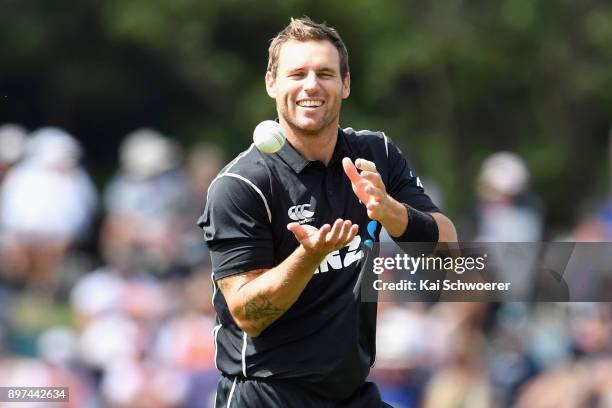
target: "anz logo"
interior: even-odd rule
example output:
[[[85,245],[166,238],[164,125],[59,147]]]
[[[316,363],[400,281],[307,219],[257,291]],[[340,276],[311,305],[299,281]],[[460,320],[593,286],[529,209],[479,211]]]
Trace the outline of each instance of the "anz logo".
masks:
[[[343,258],[338,250],[329,253],[319,266],[315,272],[315,274],[328,272],[330,269],[335,270],[339,270],[346,267],[363,258],[364,252],[360,247],[362,240],[360,235],[356,235],[351,242],[347,245],[348,249]],[[368,237],[364,242],[364,245],[371,248],[376,240],[378,226],[377,222],[372,220],[368,224],[366,229]]]
[[[340,254],[340,250],[336,250],[328,254],[324,260],[321,263],[315,272],[315,274],[328,272],[330,268],[334,270],[339,270],[348,266],[359,260],[363,257],[363,250],[360,249],[361,239],[360,235],[356,235],[348,245],[348,252],[344,255],[344,259]]]
[[[301,224],[309,222],[314,220],[315,211],[310,211],[310,204],[302,204],[300,205],[293,206],[289,208],[288,213],[289,218],[294,221],[298,221]]]

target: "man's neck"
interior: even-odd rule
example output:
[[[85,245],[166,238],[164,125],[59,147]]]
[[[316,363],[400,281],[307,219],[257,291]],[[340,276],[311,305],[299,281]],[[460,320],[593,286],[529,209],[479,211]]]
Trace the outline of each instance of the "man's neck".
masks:
[[[291,145],[305,158],[312,161],[321,161],[326,167],[331,160],[336,144],[338,136],[338,129],[337,125],[328,127],[318,134],[302,134],[295,131],[290,126],[283,125],[286,136]]]

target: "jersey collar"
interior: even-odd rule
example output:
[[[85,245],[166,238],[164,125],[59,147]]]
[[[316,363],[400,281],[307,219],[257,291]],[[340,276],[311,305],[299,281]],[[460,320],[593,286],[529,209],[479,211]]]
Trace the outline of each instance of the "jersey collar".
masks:
[[[288,140],[287,141],[278,153],[278,156],[298,174],[302,172],[307,165],[313,162],[303,157],[291,144]],[[348,148],[344,133],[341,128],[338,128],[338,136],[335,148],[330,161],[330,166],[334,165],[345,157],[350,154],[350,150]]]

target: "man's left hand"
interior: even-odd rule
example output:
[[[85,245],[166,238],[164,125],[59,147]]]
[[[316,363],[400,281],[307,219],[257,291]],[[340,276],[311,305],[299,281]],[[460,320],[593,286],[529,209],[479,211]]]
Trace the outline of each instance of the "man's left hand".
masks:
[[[350,158],[345,158],[341,161],[346,174],[350,180],[354,192],[359,199],[366,207],[368,217],[383,223],[389,210],[390,198],[387,193],[385,186],[380,175],[377,171],[374,163],[364,159],[357,159],[354,165]],[[357,169],[361,170],[360,174]]]

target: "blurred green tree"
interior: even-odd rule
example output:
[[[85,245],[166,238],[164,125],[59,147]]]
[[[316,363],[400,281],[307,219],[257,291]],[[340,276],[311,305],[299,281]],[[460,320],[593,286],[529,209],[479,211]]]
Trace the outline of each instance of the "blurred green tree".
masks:
[[[200,140],[216,141],[232,155],[247,147],[255,123],[276,113],[262,86],[269,39],[288,22],[289,17],[307,15],[336,27],[349,47],[352,76],[352,97],[345,103],[342,124],[357,128],[384,129],[403,149],[421,174],[438,181],[447,194],[447,208],[453,217],[467,213],[473,201],[472,184],[483,157],[501,148],[516,151],[525,157],[532,171],[534,188],[546,201],[549,224],[553,230],[571,225],[582,196],[606,193],[608,180],[606,143],[612,108],[612,6],[603,1],[501,0],[497,2],[449,0],[445,2],[340,0],[334,2],[294,0],[259,2],[249,0],[209,1],[183,0],[112,0],[92,2],[3,0],[0,16],[0,121],[17,121],[33,127],[49,124],[64,126],[84,142],[97,179],[102,183],[116,167],[116,147],[125,134],[137,126],[154,126],[188,145]]]

